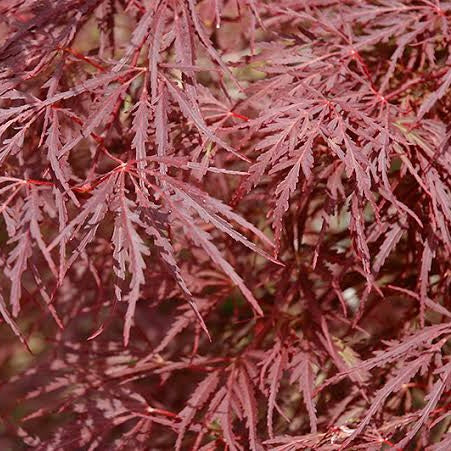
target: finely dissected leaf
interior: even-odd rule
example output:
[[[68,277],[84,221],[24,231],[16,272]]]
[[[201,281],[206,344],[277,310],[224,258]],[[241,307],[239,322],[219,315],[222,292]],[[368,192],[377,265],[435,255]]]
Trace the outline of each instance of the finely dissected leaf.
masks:
[[[224,439],[231,451],[240,451],[244,448],[238,446],[236,442],[234,433],[233,432],[231,415],[230,408],[230,395],[226,394],[223,399],[223,400],[218,408],[219,413],[218,418],[220,421]]]
[[[358,205],[358,199],[355,195],[351,200],[351,217],[350,228],[354,231],[356,239],[356,251],[359,255],[362,260],[363,268],[366,274],[370,274],[370,252],[368,247],[364,229],[364,219],[361,211]]]
[[[183,316],[178,316],[167,332],[165,336],[158,345],[153,351],[152,354],[157,354],[161,352],[172,342],[175,337],[185,329],[193,324],[193,322],[196,318],[196,314],[194,310],[190,310],[185,312]]]
[[[281,246],[280,245],[282,230],[283,214],[289,209],[289,198],[296,188],[299,176],[300,164],[299,160],[291,169],[287,176],[276,188],[276,195],[278,196],[277,205],[274,212],[274,223],[276,247],[276,256]]]
[[[31,351],[26,340],[16,323],[13,319],[8,311],[6,304],[1,294],[0,295],[0,315],[1,313],[3,319],[8,325],[12,330],[14,333],[27,348],[31,353]]]
[[[106,86],[110,83],[119,79],[131,73],[130,68],[121,72],[115,73],[109,73],[97,76],[85,81],[78,85],[68,90],[54,95],[54,96],[47,99],[40,104],[39,105],[40,108],[46,107],[56,103],[79,95],[88,91],[94,90],[100,87]]]
[[[386,385],[376,393],[376,395],[364,419],[360,422],[358,427],[354,430],[350,436],[343,444],[343,446],[348,446],[350,442],[360,434],[369,423],[374,415],[380,408],[390,394],[400,389],[402,385],[408,383],[420,369],[429,363],[431,356],[426,354],[420,357],[401,369],[393,379],[388,381]]]
[[[165,214],[160,212],[145,198],[140,195],[139,200],[144,208],[143,223],[146,233],[152,237],[159,254],[170,273],[174,278],[177,284],[181,289],[184,295],[208,337],[210,337],[208,330],[202,317],[198,309],[195,301],[184,279],[175,259],[174,252],[171,242],[166,236],[165,224],[164,220],[168,219]]]
[[[161,90],[155,109],[155,121],[157,150],[157,154],[162,157],[166,156],[168,152],[168,132],[167,109],[167,90],[165,84],[161,82],[160,86]],[[160,170],[162,174],[166,174],[166,166],[163,164],[160,165]]]
[[[193,393],[188,403],[188,406],[179,413],[179,416],[182,420],[179,427],[179,431],[176,444],[175,446],[177,450],[181,449],[183,438],[188,427],[196,414],[208,400],[211,395],[216,389],[219,383],[219,376],[217,372],[214,372],[210,374],[201,382]]]
[[[267,420],[268,432],[270,437],[273,438],[274,435],[273,430],[273,414],[274,408],[276,404],[276,399],[280,384],[281,377],[287,363],[287,358],[286,353],[284,348],[280,348],[282,349],[276,354],[274,361],[269,370],[268,376],[271,382],[269,388],[268,409]]]
[[[84,225],[85,234],[79,242],[77,248],[73,251],[71,256],[66,265],[66,271],[73,263],[93,239],[101,221],[104,217],[108,208],[107,199],[113,192],[116,176],[110,176],[107,180],[100,185],[93,193],[92,197],[86,202],[82,211],[63,228],[52,242],[48,246],[49,252],[62,241],[68,241],[70,237]]]
[[[29,209],[29,223],[28,225],[30,233],[30,238],[34,239],[34,243],[35,242],[42,253],[47,263],[49,268],[55,277],[58,273],[58,272],[50,252],[49,252],[42,236],[41,229],[39,223],[42,217],[41,206],[41,199],[36,189],[31,188],[29,201],[25,207],[27,209]]]
[[[25,231],[16,238],[18,243],[8,256],[7,265],[10,267],[5,270],[5,274],[11,279],[10,300],[13,316],[17,316],[20,310],[20,301],[22,290],[22,286],[21,279],[23,274],[27,268],[27,260],[32,256],[32,249],[29,231]]]
[[[154,238],[154,244],[158,251],[160,256],[173,276],[175,280],[185,294],[192,300],[192,296],[182,276],[180,269],[177,264],[174,253],[174,250],[170,241],[166,236],[166,233],[164,219],[168,219],[165,214],[153,210],[150,206],[144,210],[144,220],[146,225],[145,232]]]
[[[443,393],[451,383],[451,364],[449,363],[438,371],[435,372],[440,374],[431,390],[425,398],[427,402],[426,406],[422,410],[421,415],[415,425],[403,439],[396,445],[400,447],[405,447],[413,438],[420,429],[438,403]]]
[[[158,86],[158,68],[161,39],[164,27],[164,22],[166,10],[166,2],[164,1],[157,6],[153,20],[151,41],[149,47],[149,62],[151,93],[152,104],[156,102]]]
[[[21,128],[12,138],[5,139],[3,142],[4,146],[0,151],[0,164],[3,164],[9,155],[15,155],[19,152],[23,145],[25,137],[26,127]],[[7,123],[6,125],[8,126],[11,124]],[[12,121],[9,122],[12,123]]]
[[[154,243],[158,249],[159,253],[179,287],[180,287],[197,318],[208,337],[210,336],[207,328],[194,299],[182,276],[181,272],[176,262],[173,249],[171,244],[167,238],[164,235],[161,224],[158,223],[158,219],[150,219],[149,224],[151,225],[146,228],[146,232],[150,235],[154,237]],[[162,342],[158,348],[161,346]]]
[[[150,8],[140,19],[139,23],[137,23],[132,35],[129,45],[124,55],[121,59],[116,65],[113,70],[114,72],[118,72],[122,70],[124,66],[128,63],[134,52],[136,52],[142,45],[149,32],[149,28],[151,24],[154,15],[154,11]]]
[[[359,152],[353,141],[349,137],[343,130],[342,134],[344,143],[346,148],[346,152],[344,160],[348,177],[350,177],[353,173],[356,177],[358,190],[362,193],[368,194],[371,183],[368,173],[365,168],[368,164],[363,152]]]
[[[257,301],[251,292],[244,283],[241,277],[235,272],[233,268],[222,256],[220,252],[212,243],[209,234],[200,229],[194,229],[190,227],[190,219],[186,214],[182,213],[177,215],[183,220],[183,224],[185,232],[196,244],[203,248],[208,255],[225,273],[230,279],[241,291],[248,302],[250,303],[258,315],[263,315],[263,312]]]
[[[300,165],[306,178],[310,177],[313,164],[312,145],[325,114],[321,114],[316,122],[311,122],[308,115],[294,112],[298,114],[289,120],[284,119],[276,121],[276,124],[267,127],[261,131],[271,133],[268,137],[262,140],[255,148],[259,150],[270,146],[270,149],[265,152],[260,154],[257,158],[257,162],[250,167],[251,176],[245,180],[238,194],[241,196],[251,189],[261,178],[269,165],[273,166],[270,173],[274,173],[291,166],[290,175],[293,170]],[[274,135],[275,130],[281,130],[279,134]],[[273,115],[281,114],[276,110]],[[307,137],[304,143],[300,144],[306,136]],[[303,119],[302,128],[300,129],[301,122]]]
[[[187,0],[190,8],[191,16],[196,32],[207,51],[211,56],[220,66],[232,79],[239,87],[239,84],[233,74],[224,63],[221,58],[217,52],[211,44],[203,29],[202,25],[199,20],[199,17],[195,10],[195,4],[194,0]]]
[[[86,123],[82,130],[82,134],[65,144],[59,153],[60,157],[64,155],[77,145],[82,139],[87,137],[103,122],[108,120],[114,109],[117,103],[125,93],[128,87],[129,82],[114,89],[106,95],[94,112],[86,119]]]
[[[400,343],[398,339],[387,343],[386,342],[387,348],[382,351],[378,351],[375,356],[366,360],[360,364],[355,366],[349,370],[332,378],[329,382],[341,380],[346,374],[351,373],[355,371],[362,370],[368,371],[376,367],[380,367],[389,363],[397,361],[403,356],[407,356],[414,353],[416,349],[432,342],[444,334],[449,334],[451,330],[450,324],[441,324],[432,326],[426,327],[406,338]]]
[[[51,255],[48,250],[41,233],[40,223],[42,219],[41,202],[37,189],[29,187],[29,198],[23,206],[22,211],[22,216],[20,222],[21,233],[10,241],[18,241],[17,245],[10,253],[7,260],[8,267],[4,272],[11,280],[10,301],[13,307],[13,317],[18,315],[20,308],[21,286],[22,284],[21,279],[23,274],[27,268],[27,261],[32,255],[32,246],[34,242],[41,252],[51,272],[56,278],[58,273],[56,266]]]
[[[257,443],[256,439],[257,435],[257,421],[258,423],[257,407],[254,392],[251,381],[250,382],[249,377],[243,369],[239,374],[237,386],[237,394],[241,401],[245,417],[246,417],[246,423],[249,430],[249,444],[251,450],[257,450]]]
[[[317,431],[317,416],[315,403],[313,393],[313,372],[311,363],[307,354],[301,353],[296,356],[290,364],[293,368],[291,372],[290,381],[292,383],[299,381],[299,387],[303,394],[303,400],[306,406],[309,416],[311,432],[314,435]]]
[[[401,238],[403,233],[402,227],[398,224],[394,224],[387,233],[379,251],[374,260],[373,269],[376,273],[380,270],[384,263],[387,258],[396,246]]]
[[[247,158],[238,153],[238,152],[220,138],[213,133],[205,123],[203,119],[192,105],[190,105],[190,101],[183,92],[182,92],[168,80],[166,80],[166,84],[170,93],[178,103],[184,115],[193,121],[196,126],[205,136],[218,145],[239,158],[247,161]]]
[[[140,287],[145,281],[144,271],[146,267],[144,256],[149,255],[150,251],[136,230],[136,225],[143,225],[140,221],[137,212],[132,209],[137,207],[131,200],[126,197],[125,180],[125,173],[122,171],[119,176],[119,181],[118,204],[115,210],[116,214],[115,223],[112,239],[114,250],[113,256],[117,263],[115,270],[115,275],[124,281],[126,273],[126,264],[131,275],[130,288],[127,298],[128,305],[124,325],[124,345],[127,346],[129,341],[133,317],[135,313],[136,304],[140,295]],[[116,284],[115,291],[120,301],[121,300],[120,287]]]
[[[74,194],[71,190],[61,165],[60,158],[60,153],[62,146],[60,139],[60,127],[57,113],[52,110],[49,111],[53,112],[50,115],[50,120],[51,124],[48,131],[48,136],[46,142],[48,149],[48,156],[51,166],[58,181],[72,200],[76,206],[80,205]]]
[[[421,106],[418,112],[418,119],[420,119],[432,108],[435,103],[445,95],[451,85],[451,70],[448,70],[446,74],[444,75],[442,83],[437,91],[431,93],[426,99]]]
[[[151,111],[150,103],[148,99],[147,87],[144,85],[139,102],[137,104],[133,120],[132,129],[134,132],[134,137],[132,142],[132,146],[135,150],[138,169],[143,170],[146,166],[146,161],[145,159],[147,155],[146,146],[148,140],[149,118],[151,115]]]
[[[248,240],[233,228],[233,226],[219,216],[216,212],[217,211],[225,216],[233,217],[235,220],[235,215],[228,213],[228,208],[220,203],[220,202],[205,196],[201,196],[200,198],[196,198],[198,193],[193,193],[195,196],[190,196],[191,193],[180,190],[175,190],[176,194],[182,198],[186,207],[191,208],[196,211],[200,218],[207,222],[211,222],[213,224],[219,229],[231,236],[235,240],[240,242],[253,251],[263,256],[269,260],[273,260],[269,255]],[[241,219],[240,223],[247,227],[252,228],[247,222]]]

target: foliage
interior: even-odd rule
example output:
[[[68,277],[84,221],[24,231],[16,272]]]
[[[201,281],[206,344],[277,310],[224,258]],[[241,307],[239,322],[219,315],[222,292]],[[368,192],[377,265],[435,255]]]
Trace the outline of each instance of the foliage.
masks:
[[[2,449],[185,449],[214,450],[451,449],[450,271],[451,245],[451,56],[450,49],[451,1],[443,0],[3,0],[0,4],[0,221],[1,409]]]

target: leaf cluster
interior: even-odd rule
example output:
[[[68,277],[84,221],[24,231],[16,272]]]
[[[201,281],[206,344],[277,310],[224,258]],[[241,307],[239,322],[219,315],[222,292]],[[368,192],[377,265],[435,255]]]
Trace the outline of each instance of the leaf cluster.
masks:
[[[3,0],[0,4],[0,330],[3,344],[0,354],[0,434],[8,449],[253,450],[417,449],[442,450],[451,448],[451,286],[451,149],[451,2],[447,0],[65,0]]]

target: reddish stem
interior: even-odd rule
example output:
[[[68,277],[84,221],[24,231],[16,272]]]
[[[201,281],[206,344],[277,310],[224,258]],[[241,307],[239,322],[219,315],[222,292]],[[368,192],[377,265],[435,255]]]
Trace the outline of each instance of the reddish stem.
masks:
[[[228,112],[228,115],[245,121],[248,121],[251,120],[247,117],[243,115],[236,113],[232,111]]]
[[[100,65],[94,61],[80,53],[68,47],[59,47],[59,49],[65,52],[70,54],[76,58],[85,62],[91,65],[96,68],[102,72],[105,72],[105,69]]]

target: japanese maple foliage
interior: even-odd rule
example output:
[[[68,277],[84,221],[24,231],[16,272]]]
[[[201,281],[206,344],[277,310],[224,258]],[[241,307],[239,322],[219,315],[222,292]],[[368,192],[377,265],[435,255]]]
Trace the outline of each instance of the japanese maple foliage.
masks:
[[[0,0],[0,365],[0,449],[217,450],[451,449],[451,231],[451,0]]]

